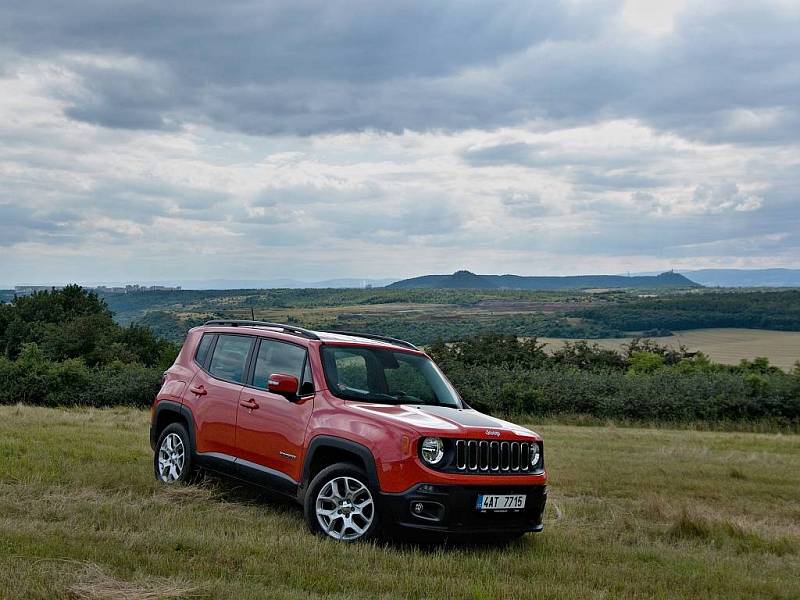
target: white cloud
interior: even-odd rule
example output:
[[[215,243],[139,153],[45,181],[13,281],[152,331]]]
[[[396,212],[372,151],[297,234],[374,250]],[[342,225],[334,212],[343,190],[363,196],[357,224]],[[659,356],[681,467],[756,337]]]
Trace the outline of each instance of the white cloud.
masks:
[[[740,191],[738,186],[733,183],[726,183],[716,186],[712,186],[703,184],[696,187],[692,197],[692,205],[696,210],[716,214],[729,210],[747,212],[759,209],[763,203],[763,199],[756,195]]]
[[[627,25],[652,35],[660,35],[670,32],[673,28],[675,16],[686,4],[688,0],[625,0],[621,14],[622,18]]]

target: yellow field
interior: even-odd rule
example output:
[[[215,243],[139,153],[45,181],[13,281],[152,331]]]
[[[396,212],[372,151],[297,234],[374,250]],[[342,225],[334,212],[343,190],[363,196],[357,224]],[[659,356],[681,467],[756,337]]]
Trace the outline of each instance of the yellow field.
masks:
[[[721,328],[719,329],[703,329],[683,331],[668,337],[654,338],[660,343],[676,347],[682,344],[693,351],[701,351],[709,356],[712,361],[724,364],[737,364],[742,359],[753,359],[757,357],[768,357],[771,363],[785,369],[790,369],[800,358],[800,332],[786,332],[750,329]],[[632,338],[607,338],[589,341],[605,347],[617,349],[630,342]],[[561,338],[539,338],[540,341],[552,346],[562,345],[565,340]]]

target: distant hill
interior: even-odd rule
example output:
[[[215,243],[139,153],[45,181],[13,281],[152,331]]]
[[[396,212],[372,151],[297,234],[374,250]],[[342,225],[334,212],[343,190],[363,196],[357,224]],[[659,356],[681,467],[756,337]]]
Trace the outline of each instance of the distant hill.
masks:
[[[682,273],[691,279],[705,286],[732,287],[800,287],[800,269],[771,268],[767,269],[742,270],[738,269],[707,269],[691,271],[682,271]]]
[[[682,288],[701,287],[699,284],[677,273],[668,272],[653,276],[586,275],[582,276],[529,276],[507,275],[477,275],[468,271],[458,271],[451,275],[428,275],[395,282],[386,287],[393,288],[487,289],[563,290],[595,288],[641,288],[645,289],[668,288]]]
[[[414,288],[418,289],[422,288],[449,289],[496,289],[502,287],[493,279],[498,276],[493,276],[477,275],[468,271],[461,270],[449,275],[427,275],[399,281],[393,283],[387,286],[389,288]]]

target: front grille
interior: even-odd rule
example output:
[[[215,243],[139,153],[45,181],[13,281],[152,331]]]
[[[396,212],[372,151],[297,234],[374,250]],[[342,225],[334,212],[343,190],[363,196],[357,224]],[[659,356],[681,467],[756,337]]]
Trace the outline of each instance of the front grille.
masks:
[[[457,439],[455,443],[455,448],[453,465],[457,471],[475,473],[527,473],[539,471],[542,459],[541,454],[537,464],[532,465],[531,461],[537,449],[535,443],[525,442],[507,441],[471,440]]]

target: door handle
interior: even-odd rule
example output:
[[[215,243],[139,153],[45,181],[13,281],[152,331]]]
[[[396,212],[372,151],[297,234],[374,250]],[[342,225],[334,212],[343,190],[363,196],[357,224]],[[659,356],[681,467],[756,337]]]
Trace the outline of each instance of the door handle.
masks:
[[[208,395],[206,394],[208,393],[205,389],[203,385],[199,385],[201,386],[194,386],[190,387],[190,391],[194,394],[200,396]]]
[[[254,400],[256,399],[251,399],[247,400],[244,400],[240,401],[240,405],[251,410],[254,410],[259,408],[259,404]]]

